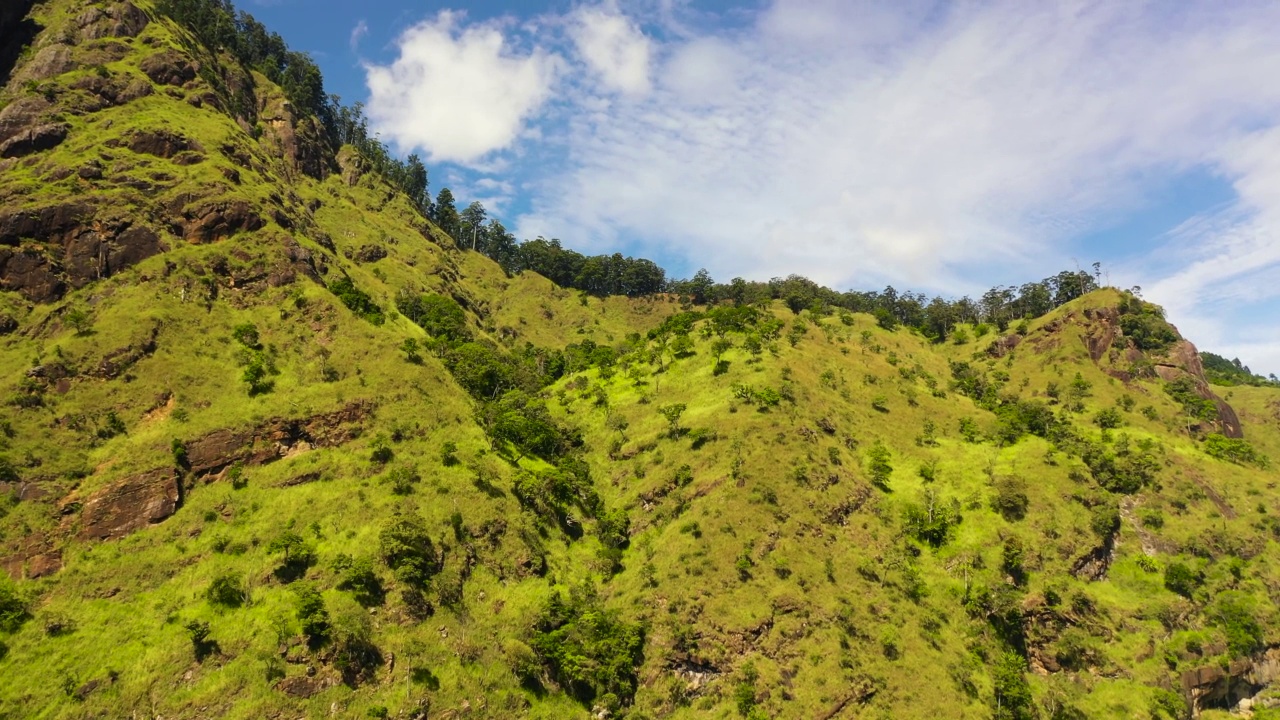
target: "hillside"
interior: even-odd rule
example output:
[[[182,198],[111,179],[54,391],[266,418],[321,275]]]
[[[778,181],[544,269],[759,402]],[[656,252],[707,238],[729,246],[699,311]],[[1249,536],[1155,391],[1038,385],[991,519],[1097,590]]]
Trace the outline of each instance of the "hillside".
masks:
[[[1256,718],[1279,717],[1280,599],[1280,389],[1271,384],[1209,385],[1199,354],[1152,306],[1121,290],[1102,288],[1012,323],[963,323],[941,343],[883,317],[777,294],[710,304],[686,292],[604,297],[569,289],[458,246],[357,146],[335,147],[321,123],[266,74],[203,42],[148,2],[26,1],[0,12],[0,366],[5,404],[0,438],[0,610],[0,717],[952,718],[1222,717],[1247,698]]]

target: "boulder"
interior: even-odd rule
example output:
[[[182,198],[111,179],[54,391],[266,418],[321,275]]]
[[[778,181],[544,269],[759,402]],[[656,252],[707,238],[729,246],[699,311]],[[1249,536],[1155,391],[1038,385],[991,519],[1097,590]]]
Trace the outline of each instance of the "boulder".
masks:
[[[61,276],[61,269],[42,252],[33,248],[12,249],[0,246],[0,289],[18,292],[32,302],[52,302],[62,297],[66,290],[66,285]]]
[[[55,43],[42,48],[23,64],[14,76],[13,81],[19,84],[38,82],[58,76],[76,68],[78,64],[73,57],[71,46],[60,43]]]
[[[35,126],[42,124],[41,120],[51,109],[51,103],[41,95],[23,95],[0,110],[0,142],[3,142]]]
[[[66,139],[68,132],[68,125],[60,123],[50,123],[31,127],[14,135],[0,144],[0,158],[9,158],[20,157],[51,149],[59,145]]]
[[[183,210],[180,217],[171,221],[171,228],[174,233],[194,242],[211,242],[223,239],[241,231],[255,231],[261,229],[266,222],[247,202],[238,200],[213,202],[190,209]]]
[[[80,532],[76,536],[82,540],[101,540],[118,538],[170,517],[177,509],[181,501],[181,489],[179,480],[173,468],[160,468],[120,480],[96,492],[82,503]]]
[[[159,85],[182,86],[196,78],[197,74],[197,69],[186,56],[174,50],[170,49],[147,57],[140,64],[140,69],[155,83]]]
[[[165,130],[136,131],[130,138],[127,145],[133,152],[165,158],[172,158],[184,152],[203,152],[204,148],[197,142],[189,139],[179,134]]]
[[[80,37],[86,40],[100,39],[111,37],[137,37],[149,23],[149,16],[130,2],[118,2],[105,7],[91,6],[76,17],[75,21],[80,30]]]

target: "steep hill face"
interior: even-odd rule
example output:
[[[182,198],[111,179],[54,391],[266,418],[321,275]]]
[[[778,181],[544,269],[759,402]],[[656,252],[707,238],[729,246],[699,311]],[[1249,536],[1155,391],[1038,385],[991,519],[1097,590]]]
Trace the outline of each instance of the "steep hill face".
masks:
[[[196,39],[147,3],[52,0],[0,8],[0,357],[6,406],[0,433],[0,559],[0,716],[11,717],[1047,717],[1208,717],[1250,697],[1262,708],[1277,673],[1280,509],[1271,458],[1280,458],[1280,392],[1268,387],[1214,388],[1207,383],[1195,349],[1139,298],[1103,289],[996,336],[980,325],[941,345],[859,313],[788,309],[781,301],[704,308],[673,296],[589,298],[530,273],[508,276],[490,260],[458,247],[349,147],[333,148],[318,121],[294,109],[278,85]]]

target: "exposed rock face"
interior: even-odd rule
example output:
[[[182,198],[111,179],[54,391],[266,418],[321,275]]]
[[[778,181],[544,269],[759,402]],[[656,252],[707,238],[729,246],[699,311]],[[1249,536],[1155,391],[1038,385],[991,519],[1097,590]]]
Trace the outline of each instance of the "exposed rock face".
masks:
[[[138,131],[129,139],[128,146],[133,152],[165,158],[173,158],[181,153],[191,151],[203,153],[204,149],[198,142],[189,139],[179,134],[165,130]]]
[[[1084,312],[1085,318],[1090,321],[1090,329],[1083,339],[1092,360],[1096,363],[1100,361],[1111,347],[1119,334],[1119,324],[1120,312],[1114,308],[1087,308]]]
[[[0,565],[13,579],[34,579],[54,574],[62,568],[62,553],[52,547],[47,537],[42,534],[37,533],[23,539],[15,550],[11,551]]]
[[[1002,358],[1017,347],[1024,338],[1016,333],[1001,338],[995,341],[988,347],[987,351],[990,356],[997,358]]]
[[[1240,701],[1251,697],[1263,688],[1280,680],[1280,648],[1273,648],[1250,658],[1233,661],[1226,669],[1216,665],[1203,667],[1183,672],[1181,679],[1182,691],[1190,706],[1193,717],[1198,717],[1203,710],[1214,708],[1230,709],[1236,706]]]
[[[34,302],[54,302],[66,292],[66,284],[62,281],[60,268],[41,252],[33,248],[15,249],[0,247],[0,289],[15,291]]]
[[[133,224],[128,218],[96,217],[98,211],[86,203],[68,203],[43,208],[0,215],[0,288],[17,291],[34,302],[51,302],[61,298],[68,286],[77,288],[95,280],[107,277],[163,250],[159,236],[148,227]],[[19,245],[24,241],[34,241],[41,246]]]
[[[1231,438],[1244,438],[1243,428],[1237,414],[1231,406],[1212,392],[1206,378],[1197,348],[1190,341],[1182,340],[1172,346],[1164,357],[1156,360],[1156,371],[1161,379],[1170,382],[1186,377],[1191,378],[1195,385],[1197,393],[1202,398],[1214,401],[1218,409],[1217,429],[1224,435]]]
[[[306,418],[272,418],[256,428],[241,430],[221,430],[213,432],[187,444],[187,457],[191,472],[198,477],[212,475],[237,462],[252,465],[265,464],[309,448],[335,446],[358,437],[360,433],[359,423],[372,412],[372,405],[365,402],[354,402],[338,410]]]
[[[89,40],[113,37],[136,37],[149,23],[149,18],[144,12],[129,2],[119,2],[105,7],[91,6],[76,17],[76,24],[80,29],[80,36],[84,39]]]
[[[1156,374],[1164,381],[1171,382],[1183,377],[1190,377],[1195,384],[1197,392],[1202,398],[1214,401],[1218,408],[1217,430],[1228,437],[1239,438],[1244,437],[1242,426],[1237,414],[1231,406],[1213,393],[1207,381],[1197,348],[1190,341],[1180,340],[1162,355],[1150,358],[1154,362]],[[1092,360],[1097,363],[1103,359],[1118,341],[1125,342],[1125,357],[1130,363],[1143,358],[1142,353],[1123,336],[1120,329],[1120,312],[1114,308],[1090,308],[1083,311],[1088,324],[1083,339]],[[1126,382],[1132,379],[1130,373],[1109,368],[1108,373]]]
[[[196,78],[197,68],[185,55],[170,49],[147,57],[140,63],[140,69],[155,83],[159,85],[182,86]]]
[[[106,354],[95,369],[89,373],[91,376],[106,380],[113,379],[140,360],[153,354],[157,346],[157,340],[159,333],[159,326],[153,326],[147,337],[140,342],[117,349]]]
[[[361,247],[355,254],[354,258],[358,261],[364,263],[376,262],[388,256],[388,254],[385,248],[379,245],[372,244],[368,244]]]
[[[175,212],[176,217],[171,222],[171,231],[192,242],[214,242],[230,236],[240,231],[255,231],[261,229],[266,222],[247,202],[238,200],[212,202],[188,208],[181,208],[181,202],[173,203],[179,207]]]
[[[71,87],[87,94],[77,103],[77,108],[84,112],[95,112],[105,108],[121,105],[151,94],[153,89],[150,83],[137,78],[130,79],[123,77],[103,77],[96,75],[87,75],[72,83]]]
[[[300,118],[289,103],[282,98],[275,98],[259,109],[259,116],[266,129],[267,136],[275,141],[280,155],[292,169],[317,179],[324,179],[331,171],[330,154],[326,146],[323,133],[313,117]]]
[[[6,141],[36,125],[42,124],[42,119],[52,106],[42,95],[23,95],[15,100],[0,111],[0,142]]]
[[[77,538],[82,540],[118,538],[170,517],[181,503],[181,487],[176,472],[171,468],[161,468],[121,480],[95,493],[84,502],[80,517],[81,525]]]
[[[68,126],[60,123],[51,123],[31,127],[12,136],[0,144],[0,158],[7,158],[20,157],[54,148],[66,139],[68,132]]]
[[[77,64],[72,55],[72,47],[59,43],[45,46],[35,53],[15,74],[13,80],[17,83],[37,82],[58,76],[75,68]]]

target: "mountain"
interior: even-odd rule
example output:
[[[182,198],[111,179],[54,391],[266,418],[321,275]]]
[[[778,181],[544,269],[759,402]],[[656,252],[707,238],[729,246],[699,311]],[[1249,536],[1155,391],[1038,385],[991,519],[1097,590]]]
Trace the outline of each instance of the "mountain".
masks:
[[[0,12],[0,364],[5,406],[0,434],[0,717],[986,718],[1223,717],[1234,707],[1271,717],[1280,665],[1280,492],[1271,458],[1280,458],[1280,389],[1214,361],[1211,385],[1198,352],[1153,306],[1124,290],[1087,287],[1020,318],[971,318],[932,338],[883,307],[864,313],[777,282],[747,296],[690,282],[627,296],[565,288],[455,243],[406,191],[410,174],[325,101],[313,65],[222,2],[18,1]]]

